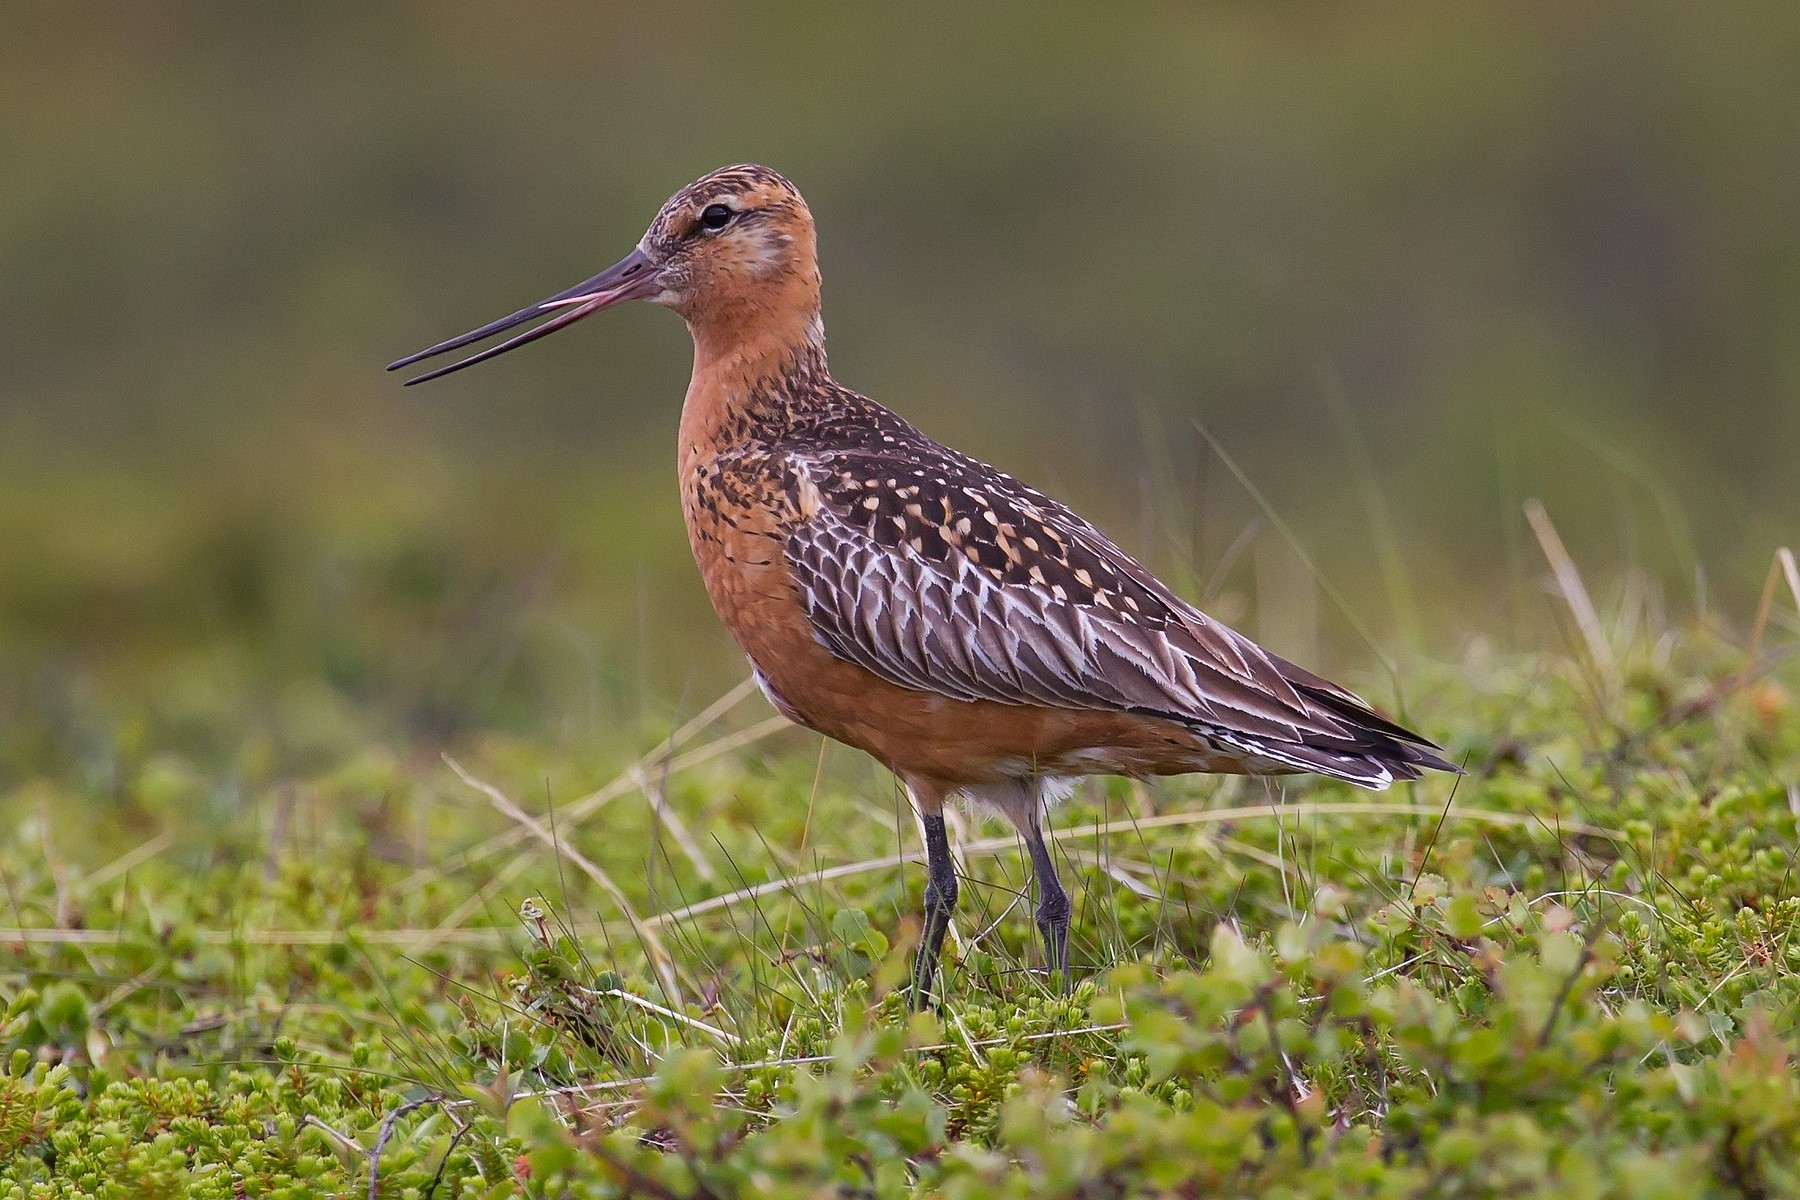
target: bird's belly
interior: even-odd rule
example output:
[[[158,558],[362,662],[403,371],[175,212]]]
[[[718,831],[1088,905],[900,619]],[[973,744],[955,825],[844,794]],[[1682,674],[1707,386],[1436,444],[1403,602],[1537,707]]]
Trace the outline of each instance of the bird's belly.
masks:
[[[948,783],[981,784],[1033,775],[1121,774],[1142,776],[1200,771],[1239,771],[1245,767],[1177,723],[1128,714],[966,701],[895,685],[835,655],[811,638],[810,625],[787,636],[739,636],[766,696],[788,719],[867,752],[899,774],[923,776]]]

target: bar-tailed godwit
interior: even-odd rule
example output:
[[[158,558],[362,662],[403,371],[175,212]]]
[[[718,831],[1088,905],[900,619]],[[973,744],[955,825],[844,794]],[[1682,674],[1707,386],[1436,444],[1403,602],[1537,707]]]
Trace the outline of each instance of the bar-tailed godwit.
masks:
[[[1427,740],[1377,715],[1355,695],[1272,654],[1193,607],[1085,520],[1012,476],[935,442],[892,411],[836,382],[827,366],[813,216],[797,190],[772,169],[746,164],[714,171],[671,196],[632,253],[610,268],[542,302],[391,364],[393,370],[545,317],[530,330],[410,381],[417,384],[500,354],[625,300],[650,300],[685,318],[696,353],[679,425],[679,479],[690,544],[715,610],[748,657],[767,697],[788,719],[871,754],[903,780],[921,817],[928,864],[923,933],[911,980],[915,1005],[929,996],[958,885],[942,810],[956,796],[994,807],[1023,835],[1038,885],[1037,921],[1051,972],[1067,972],[1070,905],[1042,835],[1046,805],[1072,776],[1315,772],[1376,790],[1429,769],[1454,770]]]

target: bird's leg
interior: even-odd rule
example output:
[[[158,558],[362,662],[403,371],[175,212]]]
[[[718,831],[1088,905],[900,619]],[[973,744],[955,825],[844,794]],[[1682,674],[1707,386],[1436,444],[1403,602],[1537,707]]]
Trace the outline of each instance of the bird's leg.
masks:
[[[912,974],[911,1006],[915,1011],[924,1009],[932,987],[942,946],[952,913],[957,903],[959,888],[954,862],[950,854],[945,821],[940,807],[938,812],[921,814],[927,856],[928,878],[924,899],[924,927]]]
[[[1047,967],[1054,980],[1060,971],[1062,985],[1067,987],[1069,967],[1068,950],[1071,906],[1067,893],[1060,883],[1055,866],[1044,838],[1038,814],[1034,811],[1024,830],[1039,894],[1036,922],[1044,942]]]

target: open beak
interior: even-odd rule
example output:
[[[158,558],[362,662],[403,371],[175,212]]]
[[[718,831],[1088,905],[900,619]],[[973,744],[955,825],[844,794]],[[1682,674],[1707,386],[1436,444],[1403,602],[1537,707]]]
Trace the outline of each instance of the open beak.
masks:
[[[584,281],[545,300],[469,332],[393,362],[386,368],[392,371],[487,338],[550,313],[558,314],[529,330],[451,364],[406,380],[407,386],[431,380],[494,357],[553,332],[584,317],[627,300],[643,298],[657,294],[661,287],[658,269],[641,250],[635,250],[615,265]]]

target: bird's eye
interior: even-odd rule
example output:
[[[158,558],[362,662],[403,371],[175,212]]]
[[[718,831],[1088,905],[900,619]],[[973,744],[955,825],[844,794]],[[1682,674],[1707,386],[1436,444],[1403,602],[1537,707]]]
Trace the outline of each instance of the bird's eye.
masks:
[[[717,231],[723,229],[730,221],[734,214],[732,209],[723,204],[713,204],[706,207],[699,216],[699,223],[702,228],[708,231]]]

